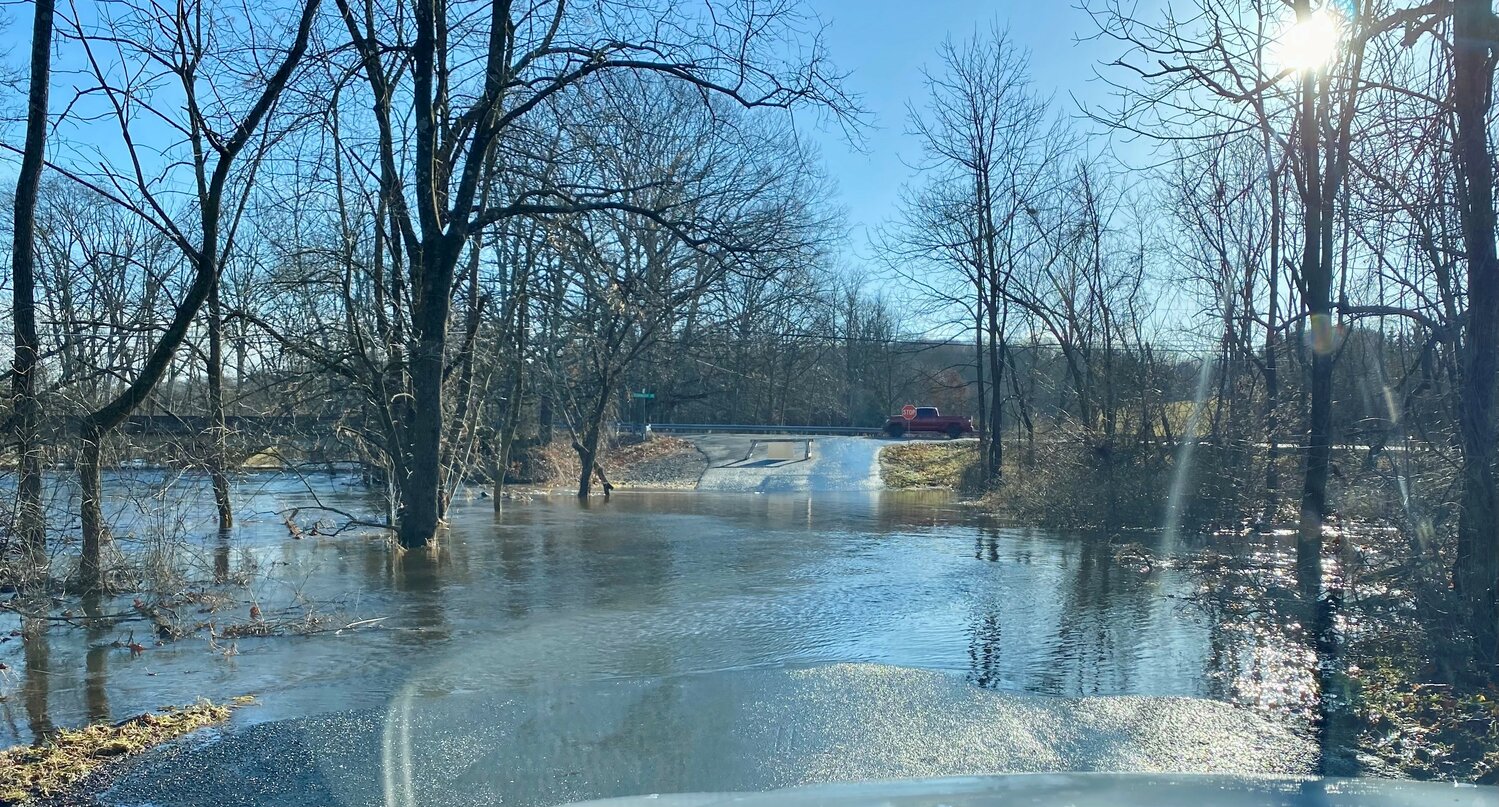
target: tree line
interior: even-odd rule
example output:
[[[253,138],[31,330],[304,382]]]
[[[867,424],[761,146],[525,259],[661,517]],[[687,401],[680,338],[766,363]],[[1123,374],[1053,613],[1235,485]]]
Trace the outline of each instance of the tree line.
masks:
[[[1499,665],[1499,480],[1495,480],[1499,273],[1495,250],[1491,100],[1496,22],[1490,4],[1474,0],[1295,2],[1196,0],[1182,17],[1147,18],[1115,0],[1091,0],[1083,7],[1119,57],[1100,69],[1117,103],[1078,111],[1053,99],[999,26],[952,38],[939,51],[907,121],[921,152],[896,212],[871,238],[862,275],[838,263],[843,230],[803,121],[858,129],[866,118],[824,50],[820,22],[787,4],[737,0],[712,3],[290,0],[255,9],[222,0],[61,8],[37,1],[33,37],[10,249],[13,346],[6,434],[18,462],[12,543],[37,552],[48,542],[43,467],[67,456],[81,485],[81,585],[100,586],[108,537],[101,472],[133,412],[172,411],[206,415],[201,463],[212,479],[220,526],[232,525],[228,414],[321,414],[387,485],[387,522],[403,547],[435,542],[453,495],[466,480],[501,481],[522,449],[563,438],[580,457],[579,495],[590,493],[615,421],[654,419],[877,426],[901,402],[933,403],[977,417],[983,484],[1003,488],[1044,442],[1084,445],[1092,464],[1124,475],[1131,451],[1171,459],[1184,440],[1239,446],[1252,470],[1260,523],[1294,500],[1300,577],[1316,597],[1340,446],[1428,448],[1455,470],[1442,507],[1408,508],[1414,534],[1450,526],[1451,544],[1412,543],[1450,578],[1484,665]],[[1109,132],[1155,142],[1154,168],[1128,168],[1107,153]],[[66,415],[74,434],[48,431]]]
[[[918,176],[904,191],[899,214],[874,240],[893,272],[925,290],[930,311],[972,333],[975,403],[984,428],[982,475],[991,485],[1006,486],[1005,427],[1035,427],[1029,371],[1015,362],[1015,346],[1040,341],[1060,355],[1070,396],[1066,427],[1109,481],[1120,458],[1172,433],[1171,408],[1193,399],[1192,437],[1242,450],[1207,474],[1230,473],[1261,496],[1260,524],[1272,524],[1283,501],[1296,501],[1298,579],[1307,602],[1325,599],[1323,562],[1334,479],[1381,470],[1399,489],[1414,562],[1455,595],[1455,611],[1487,676],[1499,669],[1499,512],[1496,508],[1496,282],[1492,96],[1498,26],[1490,3],[1479,0],[1296,2],[1203,0],[1150,15],[1117,0],[1093,0],[1081,6],[1117,55],[1098,69],[1112,99],[1101,106],[1063,108],[1031,79],[1025,55],[998,26],[945,42],[907,125],[922,148]],[[1178,367],[1158,350],[1165,332],[1197,340],[1204,358],[1197,392],[1182,396]],[[1100,131],[1154,144],[1153,169],[1127,168],[1099,140]],[[1390,448],[1434,451],[1440,484],[1414,491],[1422,464]],[[1358,447],[1358,465],[1334,457],[1338,445]],[[1300,483],[1286,479],[1289,458]]]
[[[29,111],[11,254],[15,319],[12,428],[21,461],[15,535],[24,546],[43,546],[41,401],[62,401],[76,415],[84,585],[97,585],[108,531],[100,508],[102,456],[122,422],[185,371],[202,379],[214,448],[207,453],[222,527],[233,523],[224,445],[225,388],[253,382],[284,398],[315,390],[354,412],[346,428],[391,482],[393,526],[406,547],[433,542],[457,480],[486,430],[508,441],[516,413],[494,413],[495,400],[518,399],[524,385],[554,384],[584,459],[596,454],[614,377],[710,289],[808,275],[829,235],[810,153],[785,112],[807,106],[839,119],[858,113],[828,68],[815,24],[785,6],[737,2],[705,9],[607,3],[332,3],[309,0],[254,9],[235,3],[116,4],[85,10],[37,5]],[[72,96],[48,104],[53,49],[66,56]]]

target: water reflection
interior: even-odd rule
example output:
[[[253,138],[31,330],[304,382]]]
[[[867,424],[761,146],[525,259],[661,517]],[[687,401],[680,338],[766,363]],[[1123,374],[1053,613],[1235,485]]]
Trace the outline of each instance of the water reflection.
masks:
[[[986,688],[996,688],[1004,681],[1000,673],[999,658],[1003,637],[1003,631],[998,614],[988,613],[982,615],[973,627],[968,651],[970,664],[969,680],[978,686]]]
[[[410,645],[425,650],[433,643],[449,638],[451,632],[447,619],[444,593],[444,574],[453,567],[451,550],[443,546],[424,549],[416,549],[393,553],[389,563],[390,581],[395,591],[405,596],[407,618],[397,641],[404,645]]]
[[[51,664],[50,639],[45,619],[25,618],[21,627],[24,661],[23,703],[27,716],[27,723],[32,741],[39,742],[54,735],[56,731],[49,709],[53,669]]]
[[[85,702],[85,714],[89,722],[105,723],[112,721],[107,688],[108,680],[108,659],[110,648],[106,645],[96,645],[89,648],[86,655]]]
[[[70,725],[197,699],[257,694],[262,704],[245,719],[264,720],[350,708],[378,708],[413,681],[425,695],[728,670],[866,662],[943,671],[985,689],[1051,695],[1171,695],[1239,698],[1270,688],[1305,693],[1293,667],[1255,661],[1271,651],[1293,660],[1297,637],[1280,634],[1248,635],[1228,629],[1231,591],[1216,615],[1187,606],[1198,584],[1186,571],[1116,561],[1109,537],[1003,526],[938,494],[770,495],[623,492],[585,505],[568,496],[511,501],[497,514],[487,501],[455,502],[448,538],[437,551],[393,552],[380,534],[290,539],[276,514],[296,505],[301,488],[260,482],[243,496],[256,503],[232,533],[218,534],[206,506],[193,568],[220,587],[228,601],[215,613],[188,619],[242,620],[253,602],[269,613],[308,606],[331,626],[379,619],[378,627],[306,637],[240,638],[235,657],[216,651],[203,633],[132,655],[110,646],[116,636],[104,615],[130,610],[130,600],[86,604],[83,627],[54,625],[13,660],[15,643],[0,646],[0,661],[21,669],[28,724],[0,736],[0,744],[45,736],[54,723]],[[358,509],[365,494],[335,485],[319,494],[330,505]]]
[[[1053,663],[1045,674],[1048,686],[1059,691],[1071,690],[1078,694],[1133,690],[1129,680],[1133,665],[1119,661],[1128,658],[1133,648],[1129,635],[1148,624],[1141,608],[1149,605],[1148,582],[1137,578],[1130,581],[1134,590],[1122,602],[1116,603],[1114,598],[1111,544],[1097,537],[1085,537],[1080,544],[1070,583],[1063,590],[1057,642],[1051,656]]]
[[[88,645],[85,661],[85,678],[84,709],[89,722],[109,722],[111,718],[108,691],[109,655],[112,648],[107,638],[110,627],[104,612],[102,598],[95,592],[83,596],[81,606],[85,619],[84,637]]]
[[[230,546],[232,530],[222,529],[218,533],[217,540],[213,552],[213,583],[220,585],[227,583],[230,578]]]

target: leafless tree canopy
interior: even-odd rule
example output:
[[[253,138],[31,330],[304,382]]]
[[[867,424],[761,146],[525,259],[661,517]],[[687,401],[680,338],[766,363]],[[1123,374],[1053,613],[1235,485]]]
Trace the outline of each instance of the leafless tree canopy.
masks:
[[[250,457],[270,457],[276,432],[316,441],[315,448],[280,447],[280,462],[356,462],[387,506],[372,517],[408,548],[436,542],[455,491],[520,475],[537,448],[560,442],[578,457],[580,496],[607,482],[607,449],[623,424],[657,421],[880,426],[901,403],[919,400],[977,416],[982,436],[980,485],[1001,491],[1062,447],[1096,521],[1112,523],[1141,500],[1171,523],[1212,510],[1221,522],[1297,523],[1300,581],[1315,599],[1342,479],[1356,472],[1403,487],[1395,513],[1423,567],[1476,627],[1470,641],[1486,669],[1499,665],[1499,491],[1495,468],[1499,351],[1499,260],[1495,256],[1493,94],[1496,18],[1482,0],[1194,0],[1150,16],[1119,0],[1082,4],[1115,57],[1097,68],[1114,101],[1079,115],[1030,72],[1025,52],[994,24],[946,41],[907,110],[915,170],[888,222],[851,251],[806,124],[856,131],[865,118],[826,51],[820,21],[790,0],[552,0],[522,4],[499,0],[185,0],[179,3],[37,3],[25,132],[5,141],[21,165],[13,212],[11,394],[3,413],[21,484],[6,542],[38,549],[57,539],[38,491],[44,465],[76,467],[81,487],[79,582],[98,587],[110,540],[100,468],[148,451],[134,433],[170,419],[184,438],[162,451],[212,477],[220,525],[233,521],[229,474]],[[1210,445],[1226,473],[1186,496],[1160,492],[1186,445]],[[1307,62],[1287,45],[1303,24],[1332,25],[1326,52]],[[1111,156],[1108,137],[1152,142],[1158,161],[1130,168]]]

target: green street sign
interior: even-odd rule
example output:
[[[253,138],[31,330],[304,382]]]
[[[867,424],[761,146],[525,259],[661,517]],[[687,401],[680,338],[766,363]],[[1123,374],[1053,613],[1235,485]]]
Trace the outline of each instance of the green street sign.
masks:
[[[638,392],[636,393],[632,393],[632,398],[637,399],[652,400],[656,397],[654,393]]]

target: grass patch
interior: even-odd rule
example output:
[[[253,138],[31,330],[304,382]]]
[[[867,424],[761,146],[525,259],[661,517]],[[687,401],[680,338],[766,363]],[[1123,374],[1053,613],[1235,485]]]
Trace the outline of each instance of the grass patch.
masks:
[[[249,703],[251,698],[235,698],[228,706],[204,701],[185,707],[170,707],[157,714],[147,713],[114,725],[98,724],[61,732],[39,745],[14,747],[0,752],[0,804],[23,804],[35,798],[54,796],[80,781],[103,765],[149,749],[197,730],[227,720],[235,708]]]
[[[977,478],[979,458],[977,445],[975,441],[923,442],[901,443],[885,447],[879,455],[882,480],[887,487],[901,489],[940,487],[956,489],[971,488]]]

